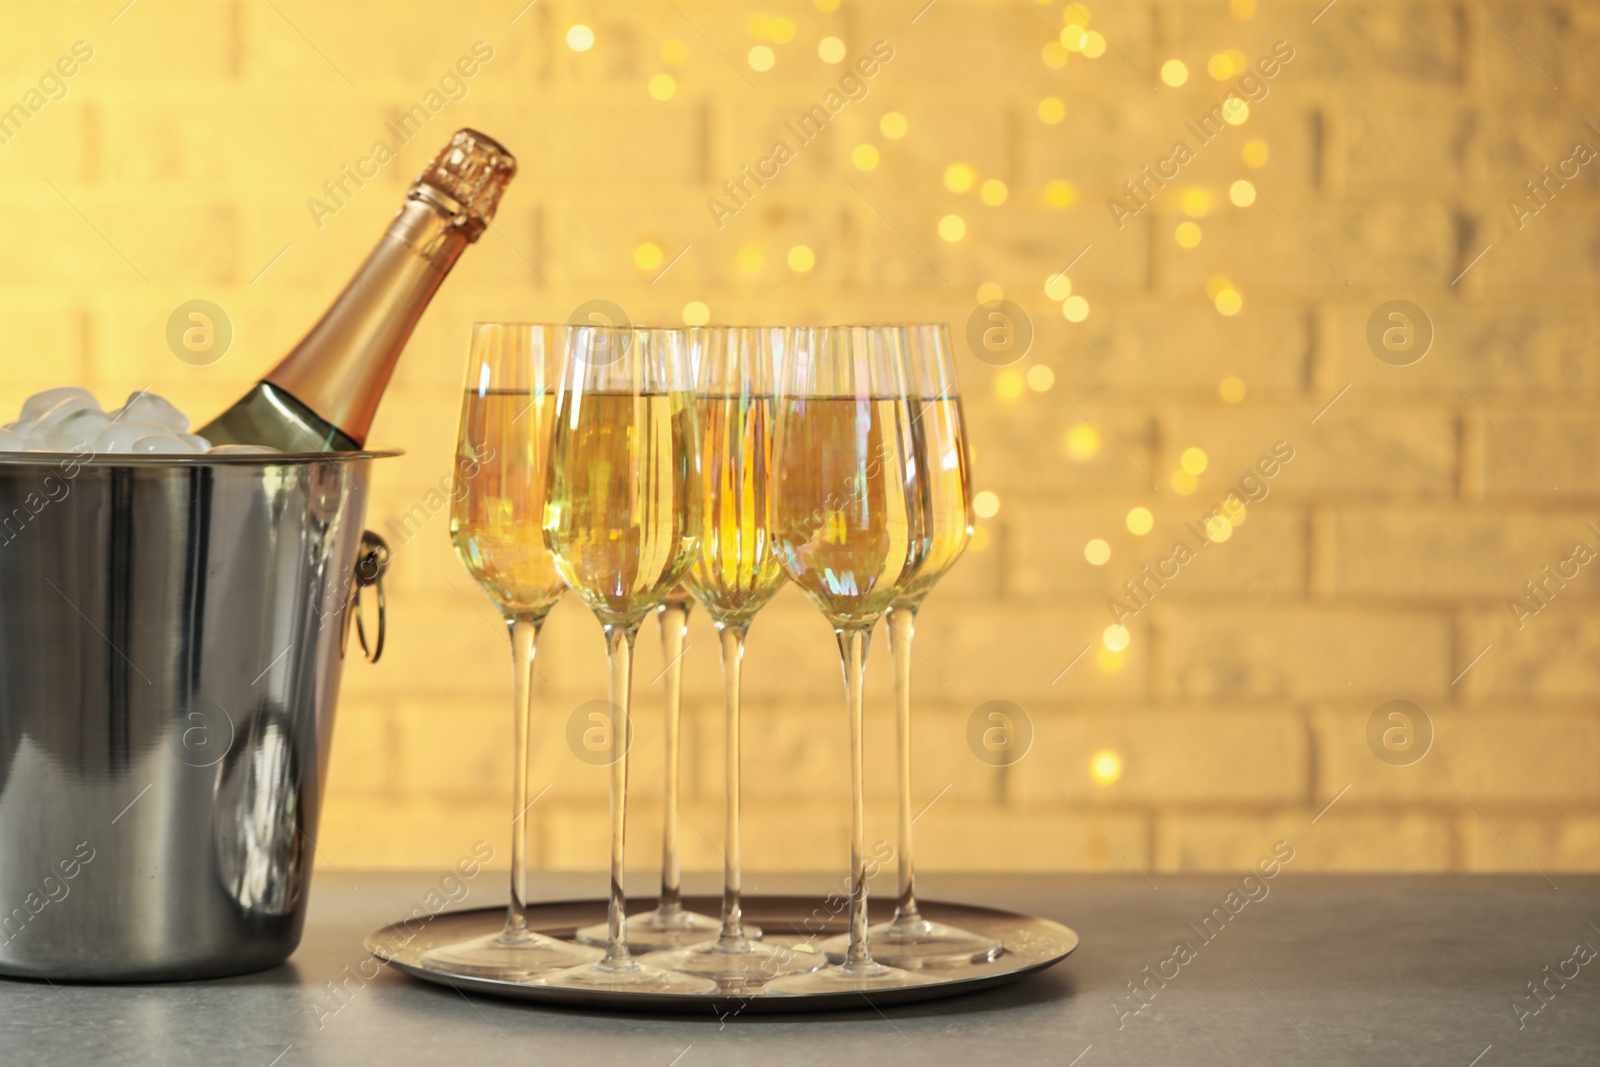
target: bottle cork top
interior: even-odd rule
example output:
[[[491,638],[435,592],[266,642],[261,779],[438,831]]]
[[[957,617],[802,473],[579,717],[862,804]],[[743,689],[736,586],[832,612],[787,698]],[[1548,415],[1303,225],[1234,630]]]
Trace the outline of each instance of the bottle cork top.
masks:
[[[458,217],[458,224],[469,230],[474,241],[493,217],[505,187],[517,170],[516,158],[495,140],[477,131],[464,128],[456,132],[449,143],[421,173],[412,187],[409,195],[432,200]]]

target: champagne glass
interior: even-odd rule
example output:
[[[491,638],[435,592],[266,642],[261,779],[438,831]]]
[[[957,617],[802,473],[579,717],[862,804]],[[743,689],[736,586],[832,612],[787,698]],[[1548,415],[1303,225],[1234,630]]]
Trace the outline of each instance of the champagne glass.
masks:
[[[451,536],[460,559],[507,619],[514,669],[514,759],[511,888],[506,924],[500,933],[432,948],[423,963],[461,973],[500,978],[524,978],[549,969],[591,962],[600,955],[595,949],[561,942],[530,930],[527,920],[527,826],[531,680],[536,645],[543,622],[566,589],[539,533],[545,497],[545,475],[566,327],[482,322],[473,327],[457,446],[458,481],[452,495]]]
[[[913,458],[912,431],[901,352],[890,334],[861,327],[832,327],[797,331],[794,352],[785,360],[779,393],[774,466],[778,482],[776,541],[783,569],[833,624],[842,657],[850,733],[851,851],[848,947],[842,962],[813,973],[783,976],[766,985],[773,992],[800,993],[881,989],[928,983],[931,978],[873,961],[868,941],[862,702],[866,655],[873,627],[888,608],[916,562],[921,548],[923,511]]]
[[[924,919],[919,912],[914,891],[911,773],[911,662],[916,615],[929,592],[963,553],[972,533],[971,489],[963,417],[947,329],[942,323],[881,328],[894,332],[893,342],[902,348],[912,406],[913,458],[924,506],[923,550],[911,574],[899,589],[887,616],[895,678],[898,775],[898,897],[893,921],[874,927],[870,933],[878,960],[897,966],[954,965],[992,960],[1002,952],[1002,941]],[[839,936],[822,945],[830,957],[842,958],[848,949],[847,939]]]
[[[773,538],[776,512],[771,479],[774,390],[786,332],[779,328],[723,327],[696,330],[697,410],[701,440],[700,546],[687,583],[718,629],[723,661],[726,724],[724,884],[720,933],[716,938],[676,950],[653,953],[645,960],[658,966],[712,977],[722,991],[757,991],[769,978],[817,970],[827,962],[820,953],[762,944],[744,924],[741,904],[740,765],[741,666],[747,632],[755,614],[771,599],[785,579]]]
[[[685,330],[580,325],[573,329],[555,414],[543,535],[562,578],[598,616],[605,637],[610,668],[610,698],[616,719],[611,728],[612,760],[609,769],[611,840],[607,945],[599,962],[546,973],[538,981],[563,987],[669,993],[703,993],[716,988],[709,980],[645,965],[629,956],[625,920],[624,843],[632,664],[635,639],[642,621],[678,585],[692,563],[698,542],[699,451]]]

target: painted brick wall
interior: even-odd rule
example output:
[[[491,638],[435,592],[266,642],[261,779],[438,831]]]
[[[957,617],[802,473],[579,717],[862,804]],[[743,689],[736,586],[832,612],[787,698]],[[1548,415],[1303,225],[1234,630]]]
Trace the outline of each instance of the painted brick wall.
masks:
[[[917,660],[919,859],[926,868],[1173,870],[1243,866],[1288,836],[1308,869],[1555,870],[1600,867],[1600,627],[1589,569],[1531,601],[1523,585],[1600,540],[1597,323],[1600,229],[1595,127],[1600,9],[1585,3],[1168,0],[1080,5],[996,0],[634,3],[96,0],[0,8],[0,106],[23,103],[26,121],[0,126],[2,409],[40,388],[82,381],[111,401],[146,385],[200,414],[228,402],[295,341],[361,259],[417,170],[458,125],[501,137],[523,163],[495,230],[470,252],[416,334],[372,437],[409,453],[380,467],[369,523],[394,541],[391,650],[376,668],[352,663],[345,681],[319,852],[338,867],[448,864],[479,836],[505,845],[510,774],[507,653],[498,620],[453,557],[443,513],[406,538],[392,526],[448,474],[468,323],[476,319],[563,319],[586,299],[612,299],[641,321],[943,319],[962,337],[981,300],[1011,300],[1031,321],[1032,349],[1008,366],[961,355],[977,487],[989,494],[976,542],[922,613]],[[747,863],[752,868],[843,868],[846,829],[845,728],[835,646],[819,614],[788,589],[755,624],[748,654]],[[604,776],[566,750],[567,715],[605,690],[598,626],[570,600],[553,615],[540,652],[537,859],[551,868],[603,865]],[[697,617],[686,656],[685,863],[719,865],[720,684],[713,632]],[[1127,618],[1124,650],[1109,600],[1163,559],[1280,440],[1294,451],[1254,502]],[[631,857],[653,862],[661,817],[659,644],[652,625],[640,639]],[[197,297],[222,305],[236,330],[228,356],[204,368],[175,359],[164,338],[172,309]],[[872,658],[870,742],[873,836],[892,833],[887,656],[881,646]],[[1028,755],[1004,769],[979,761],[966,741],[976,708],[1000,699],[1034,731]],[[1368,720],[1391,699],[1421,707],[1435,735],[1425,757],[1375,755]],[[1420,306],[1433,334],[1426,356],[1373,352],[1368,319],[1394,299]],[[893,54],[806,144],[787,128],[880,41]],[[385,126],[427,95],[479,41],[493,53],[470,79],[447,83],[422,134],[402,145]],[[382,139],[399,157],[343,203],[322,191]],[[722,191],[782,139],[793,158],[741,204]],[[39,80],[81,40],[94,52],[69,78]]]

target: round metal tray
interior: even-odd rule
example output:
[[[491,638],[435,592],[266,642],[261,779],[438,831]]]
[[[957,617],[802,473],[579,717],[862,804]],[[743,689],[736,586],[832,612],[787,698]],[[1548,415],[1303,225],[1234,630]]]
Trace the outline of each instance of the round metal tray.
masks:
[[[425,923],[416,918],[380,928],[366,938],[365,947],[376,957],[417,978],[467,991],[574,1007],[661,1013],[707,1013],[711,1014],[782,1013],[848,1010],[948,997],[993,987],[1059,962],[1075,949],[1080,941],[1074,930],[1049,920],[979,906],[925,900],[918,903],[925,918],[1002,939],[1005,951],[994,962],[925,969],[920,974],[939,978],[939,982],[887,989],[795,995],[741,991],[697,994],[669,994],[614,990],[580,990],[459,974],[422,965],[423,954],[436,946],[498,931],[505,921],[505,908],[485,908],[438,914]],[[794,896],[750,896],[743,899],[744,918],[764,928],[769,944],[814,943],[847,930],[846,913],[830,914],[817,898]],[[606,902],[599,899],[545,903],[530,909],[529,925],[547,935],[572,941],[578,928],[605,920]],[[685,897],[686,908],[708,915],[720,914],[720,897]],[[872,909],[872,922],[887,921],[891,910],[887,903],[882,909]]]

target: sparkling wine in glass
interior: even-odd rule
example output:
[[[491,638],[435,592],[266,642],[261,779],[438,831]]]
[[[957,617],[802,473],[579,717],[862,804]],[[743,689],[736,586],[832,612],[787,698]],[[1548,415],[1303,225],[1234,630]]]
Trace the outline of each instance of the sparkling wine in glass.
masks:
[[[661,967],[713,977],[722,992],[757,992],[771,978],[817,970],[827,962],[819,952],[762,944],[743,920],[742,904],[740,703],[742,658],[749,625],[785,580],[774,539],[776,508],[772,482],[774,394],[787,331],[781,328],[719,327],[696,330],[697,410],[701,438],[700,547],[686,583],[718,629],[723,659],[726,736],[725,767],[726,799],[722,920],[717,937],[684,948],[650,954],[647,961]]]
[[[459,557],[506,619],[512,645],[514,673],[514,764],[511,875],[511,894],[505,926],[500,933],[435,947],[424,956],[424,964],[460,973],[515,980],[529,978],[546,970],[591,962],[600,956],[595,949],[562,942],[532,931],[527,922],[527,827],[531,678],[539,631],[566,588],[544,544],[539,526],[544,508],[546,471],[566,327],[482,322],[473,327],[457,446],[457,482],[452,496],[451,535]]]
[[[793,351],[786,354],[778,397],[774,457],[777,486],[775,541],[783,569],[833,624],[843,663],[850,736],[851,850],[848,948],[841,962],[816,972],[778,977],[765,988],[784,993],[866,990],[924,984],[932,979],[872,960],[868,936],[862,704],[866,655],[873,626],[890,607],[917,560],[922,546],[924,509],[915,469],[912,418],[900,348],[887,333],[862,327],[832,327],[796,331]]]
[[[543,527],[545,541],[563,581],[592,609],[601,624],[607,646],[613,714],[609,775],[611,847],[607,945],[599,962],[545,973],[538,981],[563,987],[669,993],[709,992],[716,987],[709,979],[655,968],[630,957],[625,920],[624,850],[631,680],[634,645],[640,624],[685,577],[698,547],[699,459],[692,377],[684,330],[601,326],[574,326],[555,414]]]
[[[893,921],[871,928],[875,957],[886,963],[907,968],[989,961],[1001,954],[1002,943],[997,939],[924,919],[919,912],[914,889],[911,771],[911,662],[916,615],[927,595],[963,553],[972,534],[971,487],[963,417],[947,329],[942,323],[885,328],[902,351],[912,409],[913,459],[923,504],[923,544],[914,567],[900,588],[887,615],[895,677],[898,772],[898,897]],[[823,944],[831,958],[844,958],[849,940],[841,936]]]

